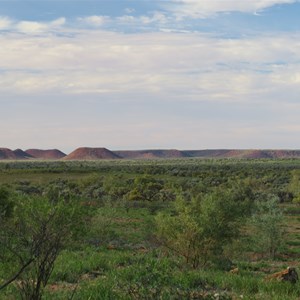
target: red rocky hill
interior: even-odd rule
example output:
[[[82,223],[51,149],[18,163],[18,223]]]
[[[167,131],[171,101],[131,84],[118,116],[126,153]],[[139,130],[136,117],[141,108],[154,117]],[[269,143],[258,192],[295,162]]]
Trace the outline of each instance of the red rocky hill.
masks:
[[[0,159],[16,159],[16,154],[11,150],[7,148],[0,148]]]
[[[16,160],[23,159],[27,159],[32,157],[20,149],[17,149],[13,151],[11,149],[5,148],[0,148],[0,159]]]
[[[69,160],[89,160],[108,159],[118,159],[121,157],[106,148],[96,148],[82,147],[75,150],[71,153],[62,159]]]
[[[49,160],[47,159],[57,160],[62,158],[66,156],[67,155],[59,150],[55,149],[44,150],[38,149],[29,149],[25,151],[25,152],[32,157],[38,159],[42,159]]]

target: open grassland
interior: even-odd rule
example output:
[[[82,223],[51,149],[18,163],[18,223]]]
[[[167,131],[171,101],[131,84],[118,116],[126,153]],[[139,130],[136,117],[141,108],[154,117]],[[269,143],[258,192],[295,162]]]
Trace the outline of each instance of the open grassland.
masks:
[[[300,283],[280,282],[276,280],[266,280],[267,276],[293,266],[300,273],[300,208],[298,200],[300,193],[300,160],[223,160],[174,159],[166,160],[132,161],[127,160],[83,162],[40,161],[0,162],[0,187],[8,192],[12,209],[9,215],[1,220],[5,226],[1,226],[0,286],[16,273],[19,260],[8,249],[19,242],[20,235],[12,235],[13,243],[8,245],[6,232],[18,221],[29,222],[26,228],[38,230],[22,214],[18,215],[18,206],[38,216],[39,210],[31,207],[32,203],[49,202],[52,206],[61,201],[66,207],[76,205],[76,219],[72,221],[72,235],[67,235],[54,264],[54,268],[42,293],[43,299],[276,299],[300,299]],[[186,249],[183,244],[188,242],[189,227],[192,221],[197,220],[197,205],[204,208],[203,220],[213,208],[208,207],[209,201],[216,202],[218,198],[223,199],[203,225],[200,221],[195,226],[212,229],[218,220],[212,220],[222,207],[222,203],[240,202],[235,213],[241,216],[234,224],[238,232],[230,227],[230,243],[215,243],[215,248],[210,248],[207,261],[199,260],[199,264],[193,265],[183,254]],[[274,239],[275,247],[259,243],[257,225],[262,220],[273,220],[266,209],[262,219],[257,218],[259,209],[255,203],[266,203],[268,198],[277,199],[279,211],[272,209],[277,215],[278,229],[274,221],[268,228],[279,234],[279,239]],[[34,284],[33,270],[28,266],[22,274],[0,292],[0,299],[21,299],[21,286],[27,280]],[[167,236],[158,234],[165,221],[171,219],[186,224],[186,236],[176,239],[174,232],[182,229],[175,224]],[[17,249],[25,260],[29,254],[27,247],[20,243]],[[22,238],[29,241],[28,232],[22,232]],[[70,212],[63,207],[63,215],[67,216]],[[196,254],[208,255],[196,249]],[[204,249],[208,244],[200,243]],[[188,252],[192,259],[194,253]],[[235,267],[238,271],[231,273]],[[265,241],[269,237],[266,232]]]

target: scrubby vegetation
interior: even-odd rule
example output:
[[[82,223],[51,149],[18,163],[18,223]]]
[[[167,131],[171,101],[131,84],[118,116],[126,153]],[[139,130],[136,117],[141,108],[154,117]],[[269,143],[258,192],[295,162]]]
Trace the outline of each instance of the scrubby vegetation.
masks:
[[[299,206],[300,188],[300,160],[232,160],[171,159],[165,160],[128,161],[38,161],[0,162],[0,299],[217,299],[300,299],[300,283],[280,282],[273,280],[266,280],[267,276],[290,266],[298,268],[300,253],[300,210]]]

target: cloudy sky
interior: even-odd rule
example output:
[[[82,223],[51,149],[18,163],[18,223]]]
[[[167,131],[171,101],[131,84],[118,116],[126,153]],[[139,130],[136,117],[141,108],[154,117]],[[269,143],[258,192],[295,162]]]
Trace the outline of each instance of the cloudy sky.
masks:
[[[300,1],[294,0],[71,0],[34,1],[24,0],[0,0],[0,147],[17,148],[59,148],[67,153],[80,146],[103,147],[114,149],[175,148],[180,149],[233,148],[265,148],[300,149]]]

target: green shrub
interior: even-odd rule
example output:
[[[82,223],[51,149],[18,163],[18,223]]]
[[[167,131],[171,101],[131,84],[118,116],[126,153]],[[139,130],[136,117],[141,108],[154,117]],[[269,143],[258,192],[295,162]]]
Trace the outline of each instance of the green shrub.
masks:
[[[215,192],[202,197],[194,198],[188,203],[178,196],[175,206],[175,215],[169,215],[161,213],[156,217],[157,227],[157,235],[163,246],[175,253],[185,258],[187,264],[195,268],[206,265],[207,262],[217,257],[221,257],[225,246],[238,236],[239,230],[239,222],[242,216],[240,207],[240,203],[232,200],[230,193],[225,193]]]

